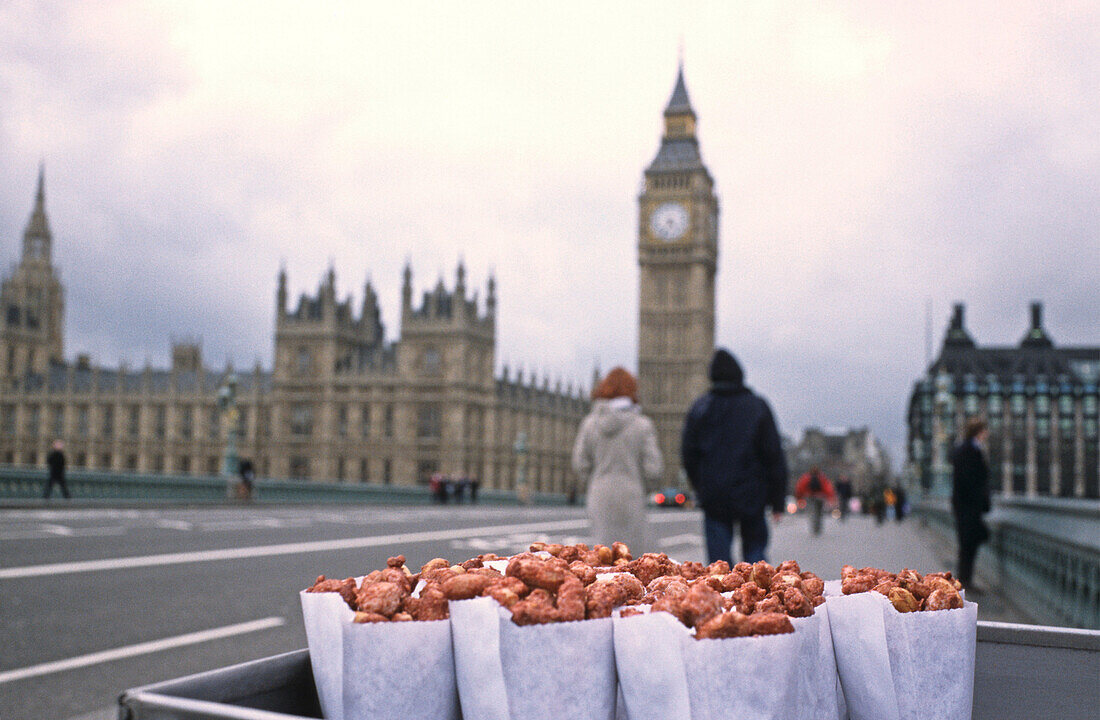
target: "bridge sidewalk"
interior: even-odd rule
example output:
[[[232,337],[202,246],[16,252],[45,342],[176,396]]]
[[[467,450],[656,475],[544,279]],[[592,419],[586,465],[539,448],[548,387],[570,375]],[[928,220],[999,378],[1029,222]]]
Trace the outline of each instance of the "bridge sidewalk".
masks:
[[[857,567],[872,566],[897,571],[907,567],[922,572],[941,570],[953,570],[955,565],[954,550],[932,531],[922,527],[919,519],[908,517],[903,522],[887,521],[879,526],[868,516],[850,516],[845,523],[827,517],[821,535],[815,537],[810,534],[808,518],[800,516],[785,516],[774,530],[768,553],[769,560],[777,562],[790,558],[797,559],[804,570],[811,570],[826,579],[839,578],[841,567],[846,563]],[[978,589],[968,593],[968,599],[979,603],[979,620],[1030,623],[1032,619],[1013,606],[991,589],[982,592],[981,576],[979,571]],[[991,556],[984,551],[979,553],[977,564],[993,562]]]

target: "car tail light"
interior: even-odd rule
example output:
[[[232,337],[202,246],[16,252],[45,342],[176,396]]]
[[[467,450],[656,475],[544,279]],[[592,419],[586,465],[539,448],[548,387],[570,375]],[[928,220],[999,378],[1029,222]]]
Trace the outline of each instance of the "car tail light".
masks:
[[[678,504],[684,504],[686,500],[686,498],[684,494],[680,493],[675,496],[675,502]]]
[[[654,501],[658,504],[663,504],[665,501],[665,496],[661,493],[657,493],[654,497]]]

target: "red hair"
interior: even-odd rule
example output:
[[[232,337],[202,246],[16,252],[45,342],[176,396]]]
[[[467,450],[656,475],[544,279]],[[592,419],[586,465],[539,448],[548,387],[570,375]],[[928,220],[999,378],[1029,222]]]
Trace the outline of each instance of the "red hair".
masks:
[[[622,366],[613,368],[607,375],[592,391],[592,399],[613,399],[619,397],[627,397],[637,404],[637,382],[633,375]]]

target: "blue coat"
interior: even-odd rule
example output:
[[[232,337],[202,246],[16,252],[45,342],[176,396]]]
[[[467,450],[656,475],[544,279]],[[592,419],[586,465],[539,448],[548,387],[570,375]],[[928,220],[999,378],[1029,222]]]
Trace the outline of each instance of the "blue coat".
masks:
[[[760,515],[768,504],[778,513],[784,508],[787,485],[787,467],[775,421],[767,402],[740,383],[716,383],[710,392],[696,400],[688,412],[683,429],[681,448],[683,466],[705,512],[714,516]]]

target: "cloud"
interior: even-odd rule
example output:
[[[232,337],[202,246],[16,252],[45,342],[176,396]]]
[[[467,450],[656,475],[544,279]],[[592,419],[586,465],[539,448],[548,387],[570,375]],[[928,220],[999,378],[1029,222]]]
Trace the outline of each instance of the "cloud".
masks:
[[[0,190],[0,254],[13,261],[31,203],[36,164],[46,158],[48,208],[67,297],[67,353],[90,351],[100,362],[166,363],[171,336],[201,335],[208,362],[271,363],[275,272],[286,262],[292,296],[314,289],[331,262],[341,291],[357,298],[368,275],[379,293],[388,335],[398,332],[401,271],[411,260],[418,295],[444,277],[450,287],[459,257],[482,295],[490,271],[499,280],[498,362],[587,383],[594,365],[634,364],[637,330],[637,193],[643,170],[656,152],[680,34],[684,37],[687,83],[698,117],[703,154],[722,198],[717,338],[742,356],[750,381],[770,398],[785,432],[807,425],[869,425],[901,456],[907,393],[925,363],[926,302],[931,299],[937,345],[953,300],[966,301],[972,333],[984,344],[1012,344],[1024,335],[1027,301],[1043,299],[1049,331],[1059,343],[1096,344],[1097,186],[1099,167],[1097,9],[1090,4],[987,3],[934,7],[877,3],[695,4],[685,10],[660,3],[436,5],[116,2],[82,5],[18,2],[0,7],[0,121],[0,163],[10,171]]]

